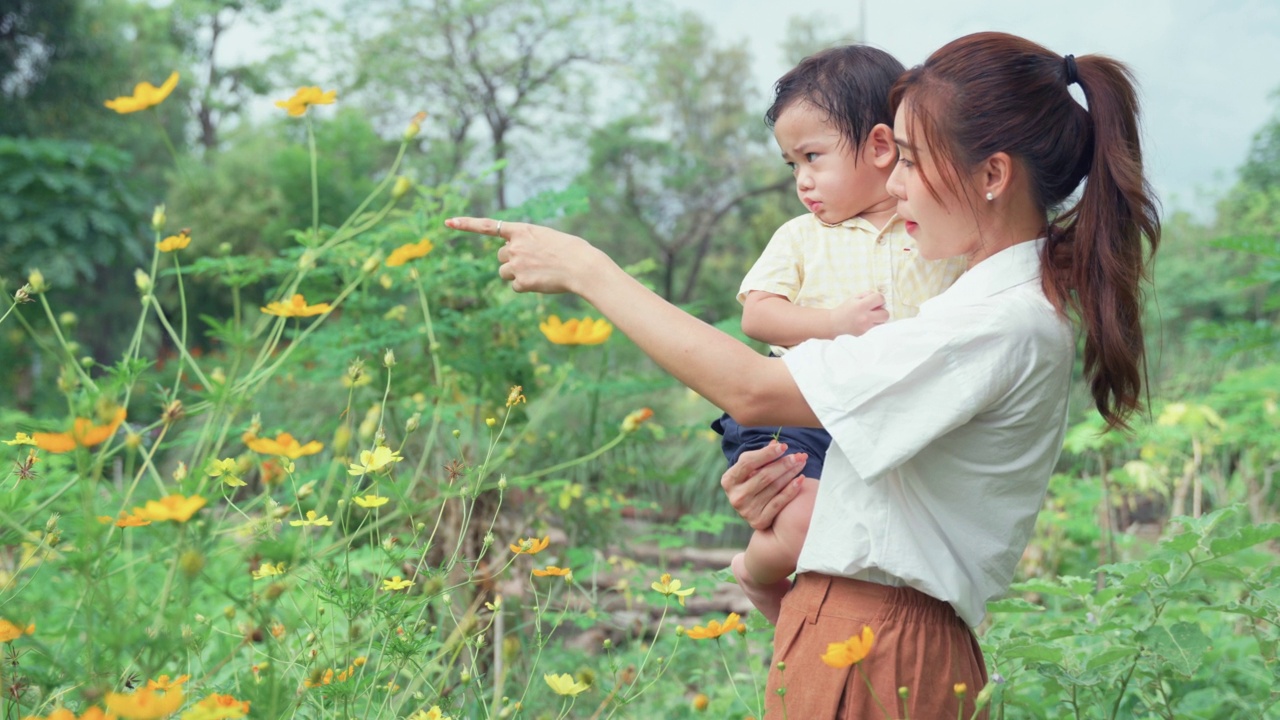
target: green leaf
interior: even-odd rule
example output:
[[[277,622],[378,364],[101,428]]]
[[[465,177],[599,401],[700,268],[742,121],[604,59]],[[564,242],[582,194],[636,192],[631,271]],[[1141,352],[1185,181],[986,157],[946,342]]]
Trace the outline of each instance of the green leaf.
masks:
[[[1268,523],[1260,525],[1247,525],[1238,529],[1235,533],[1229,536],[1212,540],[1209,544],[1210,551],[1216,556],[1227,555],[1280,537],[1280,523]]]
[[[1062,648],[1052,645],[1032,644],[1010,648],[1003,648],[1001,655],[1007,659],[1020,659],[1028,661],[1050,663],[1057,665],[1062,663],[1064,658],[1064,652]]]
[[[993,601],[987,603],[987,611],[990,613],[1015,613],[1044,612],[1045,608],[1042,606],[1020,598],[1006,598]]]
[[[1142,634],[1144,644],[1163,661],[1164,666],[1186,677],[1192,676],[1201,665],[1206,652],[1210,649],[1210,640],[1197,625],[1186,622],[1179,622],[1169,626],[1160,625],[1150,628]]]

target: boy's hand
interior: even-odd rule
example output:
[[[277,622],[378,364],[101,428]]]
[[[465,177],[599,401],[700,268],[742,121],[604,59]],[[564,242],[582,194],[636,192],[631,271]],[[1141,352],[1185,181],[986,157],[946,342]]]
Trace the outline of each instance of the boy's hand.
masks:
[[[886,323],[889,319],[884,296],[877,292],[861,293],[831,310],[831,321],[832,337],[846,334],[859,336],[875,326]]]

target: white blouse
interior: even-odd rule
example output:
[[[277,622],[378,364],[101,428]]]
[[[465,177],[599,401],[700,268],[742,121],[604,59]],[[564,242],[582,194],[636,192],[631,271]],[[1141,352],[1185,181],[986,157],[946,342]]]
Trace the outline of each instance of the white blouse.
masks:
[[[861,336],[803,342],[783,358],[804,396],[832,439],[808,533],[797,569],[911,587],[951,604],[966,623],[974,627],[984,618],[986,601],[1005,592],[1028,541],[1062,445],[1074,348],[1072,325],[1046,299],[1039,280],[1039,241],[1012,246],[978,263],[944,292],[923,304],[919,316],[879,326]]]

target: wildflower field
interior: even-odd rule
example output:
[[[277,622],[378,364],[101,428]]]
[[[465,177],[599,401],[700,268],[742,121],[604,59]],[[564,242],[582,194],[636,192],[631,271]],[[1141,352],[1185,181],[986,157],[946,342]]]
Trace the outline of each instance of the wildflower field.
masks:
[[[560,298],[514,295],[496,275],[497,239],[454,233],[442,221],[475,210],[477,180],[428,185],[411,179],[403,164],[435,117],[404,113],[405,130],[377,151],[388,159],[356,196],[323,191],[346,147],[323,142],[338,91],[306,86],[276,104],[305,174],[289,191],[309,209],[310,222],[280,230],[287,241],[267,249],[204,241],[191,206],[207,178],[173,149],[173,194],[132,219],[146,254],[109,263],[129,290],[111,311],[129,322],[94,326],[69,260],[0,279],[0,462],[0,718],[454,718],[760,718],[773,631],[733,587],[726,558],[748,535],[718,490],[724,460],[707,425],[719,412],[665,377],[587,306]],[[1100,421],[1081,410],[1010,597],[993,602],[979,633],[993,681],[980,691],[956,685],[957,718],[1280,718],[1280,564],[1277,560],[1280,448],[1280,344],[1267,334],[1225,360],[1207,348],[1241,332],[1223,324],[1187,355],[1216,373],[1154,390],[1151,417],[1130,435],[1099,435]],[[1245,258],[1273,323],[1280,258],[1273,245],[1239,233],[1215,241],[1223,258]],[[592,194],[576,184],[497,211],[496,217],[556,223],[589,214]],[[158,86],[145,82],[101,109],[147,124],[182,82],[176,72]],[[823,658],[831,672],[858,674],[877,657],[871,629],[835,639]],[[30,191],[63,177],[37,170],[0,177],[0,216]],[[880,700],[886,718],[911,718],[911,692]],[[12,170],[40,148],[0,144],[0,164]],[[1170,274],[1198,272],[1198,247],[1175,257]],[[631,268],[647,281],[662,284],[652,262]],[[113,159],[59,161],[112,169]]]

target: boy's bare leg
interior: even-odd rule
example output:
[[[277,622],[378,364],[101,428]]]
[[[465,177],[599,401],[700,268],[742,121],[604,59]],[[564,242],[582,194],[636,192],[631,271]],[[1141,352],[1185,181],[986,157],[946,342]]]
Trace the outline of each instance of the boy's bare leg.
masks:
[[[817,492],[817,481],[805,477],[802,481],[800,492],[777,516],[771,529],[755,531],[746,551],[735,556],[731,565],[735,576],[748,598],[770,623],[777,624],[782,599],[791,586],[789,577],[795,570],[798,557],[806,535]]]

